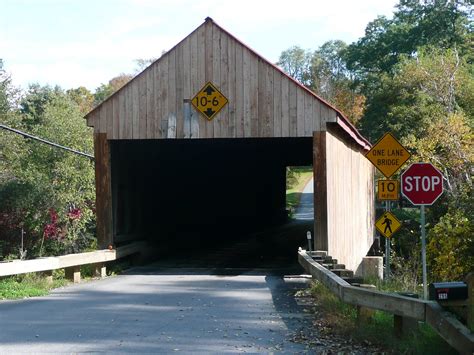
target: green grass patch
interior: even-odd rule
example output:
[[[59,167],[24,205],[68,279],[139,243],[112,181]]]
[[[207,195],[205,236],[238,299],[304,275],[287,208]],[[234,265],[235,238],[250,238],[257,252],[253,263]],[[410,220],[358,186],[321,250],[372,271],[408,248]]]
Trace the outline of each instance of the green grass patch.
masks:
[[[311,178],[313,174],[312,167],[292,167],[289,171],[287,180],[286,201],[287,208],[291,211],[299,204],[303,190],[306,185]]]
[[[311,291],[319,310],[321,310],[325,319],[329,324],[329,329],[333,332],[344,335],[347,335],[359,341],[368,341],[401,354],[457,354],[432,328],[425,324],[421,323],[418,328],[412,334],[403,336],[401,339],[395,336],[393,328],[393,315],[380,311],[375,311],[373,315],[369,321],[359,321],[357,318],[357,310],[355,306],[346,304],[341,301],[329,290],[322,283],[315,281],[311,287]]]
[[[6,277],[0,279],[0,299],[19,299],[23,298],[47,295],[51,289],[52,289],[64,286],[69,283],[64,277],[64,271],[60,272],[53,272],[53,282],[49,283],[46,278],[40,274],[32,273]]]

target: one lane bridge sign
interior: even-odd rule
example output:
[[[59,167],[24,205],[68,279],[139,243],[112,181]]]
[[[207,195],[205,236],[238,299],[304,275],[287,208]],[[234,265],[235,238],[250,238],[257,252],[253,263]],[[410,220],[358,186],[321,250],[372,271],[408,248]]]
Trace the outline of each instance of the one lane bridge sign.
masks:
[[[390,132],[388,132],[378,141],[366,155],[366,156],[374,165],[386,178],[390,178],[411,156],[409,152],[404,148]]]
[[[393,234],[397,232],[400,228],[402,224],[395,216],[394,214],[388,211],[387,211],[383,213],[383,214],[376,222],[375,224],[376,228],[381,234],[382,235],[387,238],[391,238]]]
[[[228,99],[210,82],[207,82],[204,86],[193,98],[191,101],[193,106],[210,121],[214,118],[217,113],[228,103]]]

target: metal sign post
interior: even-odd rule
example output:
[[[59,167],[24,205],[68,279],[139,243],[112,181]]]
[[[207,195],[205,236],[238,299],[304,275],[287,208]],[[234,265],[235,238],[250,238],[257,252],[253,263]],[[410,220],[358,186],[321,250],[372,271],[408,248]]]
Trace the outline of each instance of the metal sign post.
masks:
[[[390,238],[385,238],[386,244],[386,273],[385,278],[388,280],[390,277],[391,270],[390,265],[390,250],[391,252]],[[389,212],[390,210],[390,202],[386,200],[386,204],[385,208],[386,212]]]
[[[401,174],[401,189],[402,193],[413,205],[420,206],[420,224],[422,244],[422,252],[423,292],[425,301],[428,297],[427,282],[426,249],[425,206],[433,204],[442,194],[444,189],[443,184],[443,175],[431,163],[414,163],[406,170]]]
[[[427,277],[426,255],[426,239],[425,218],[425,205],[421,205],[420,208],[420,221],[421,227],[422,249],[422,259],[423,287],[423,291],[424,299],[427,300],[428,298]]]

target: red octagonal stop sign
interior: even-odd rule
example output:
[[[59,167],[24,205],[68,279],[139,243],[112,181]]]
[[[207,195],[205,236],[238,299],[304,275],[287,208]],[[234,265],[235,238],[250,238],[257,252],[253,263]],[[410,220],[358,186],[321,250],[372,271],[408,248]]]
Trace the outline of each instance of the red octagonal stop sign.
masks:
[[[401,174],[401,190],[403,195],[414,205],[431,205],[443,194],[443,176],[440,171],[435,168],[431,163],[414,163]]]

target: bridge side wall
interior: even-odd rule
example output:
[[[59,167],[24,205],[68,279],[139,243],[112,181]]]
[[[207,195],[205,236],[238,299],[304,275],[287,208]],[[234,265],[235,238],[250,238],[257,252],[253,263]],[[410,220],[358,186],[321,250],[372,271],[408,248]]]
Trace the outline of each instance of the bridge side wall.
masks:
[[[324,199],[326,210],[323,216],[326,220],[326,226],[321,232],[321,246],[333,257],[345,264],[347,268],[356,271],[360,265],[362,259],[367,253],[373,242],[374,234],[374,215],[375,211],[373,186],[374,172],[372,164],[365,158],[363,150],[357,145],[346,138],[342,133],[335,129],[328,128],[328,132],[320,132],[324,137],[324,145],[319,149],[325,149],[325,175],[326,187]]]

